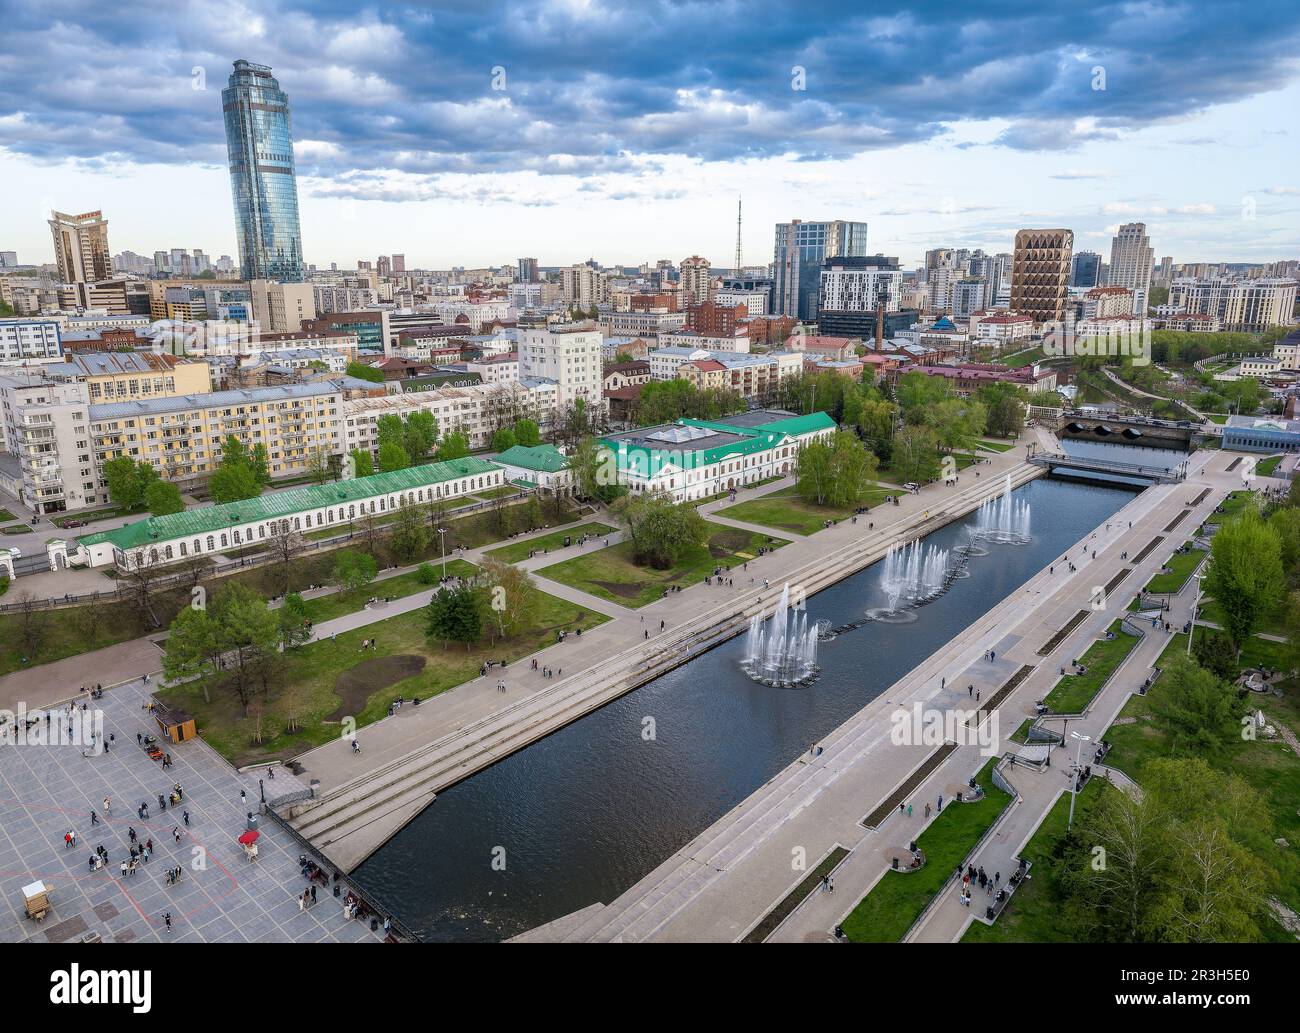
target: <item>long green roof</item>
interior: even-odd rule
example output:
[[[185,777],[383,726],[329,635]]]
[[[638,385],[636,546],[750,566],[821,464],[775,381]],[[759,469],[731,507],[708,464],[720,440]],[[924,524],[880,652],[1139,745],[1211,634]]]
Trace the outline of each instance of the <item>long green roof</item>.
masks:
[[[294,489],[237,502],[199,508],[134,522],[117,529],[90,534],[76,539],[81,546],[89,546],[107,542],[124,550],[148,544],[200,534],[387,494],[403,492],[467,476],[499,470],[494,463],[475,457],[466,457],[383,473]]]
[[[554,473],[567,467],[569,461],[554,445],[545,444],[536,446],[528,446],[516,445],[502,452],[495,458],[500,463],[541,472]]]
[[[833,429],[837,426],[832,417],[824,411],[809,414],[791,417],[759,425],[755,429],[797,436],[820,430]]]

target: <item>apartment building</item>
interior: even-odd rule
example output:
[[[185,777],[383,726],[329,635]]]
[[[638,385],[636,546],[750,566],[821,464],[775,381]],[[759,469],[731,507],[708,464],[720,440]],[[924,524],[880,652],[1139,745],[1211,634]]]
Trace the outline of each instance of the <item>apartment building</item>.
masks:
[[[291,332],[301,330],[303,322],[316,319],[314,287],[308,283],[295,282],[281,283],[264,279],[254,279],[249,285],[254,320],[262,331],[273,332]]]
[[[6,319],[0,319],[0,364],[8,364],[57,360],[63,353],[59,322],[47,319]]]
[[[519,336],[519,378],[549,380],[556,384],[558,406],[565,407],[580,400],[592,407],[602,406],[602,354],[603,334],[593,323],[561,323],[542,328],[521,328]]]
[[[1224,331],[1258,333],[1271,327],[1291,325],[1297,294],[1297,280],[1284,278],[1241,280],[1222,278],[1199,279],[1179,277],[1170,286],[1168,309],[1176,313],[1209,315],[1217,319]]]
[[[0,484],[35,514],[43,514],[92,505],[96,501],[97,479],[90,434],[88,390],[84,382],[16,372],[0,374],[0,420],[4,428],[4,447],[11,459],[0,463]]]

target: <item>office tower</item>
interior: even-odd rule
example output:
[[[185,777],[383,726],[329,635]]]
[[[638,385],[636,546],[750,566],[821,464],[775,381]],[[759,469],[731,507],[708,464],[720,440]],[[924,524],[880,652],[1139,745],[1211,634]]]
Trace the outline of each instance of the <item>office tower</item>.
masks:
[[[697,305],[710,300],[711,290],[710,264],[708,260],[697,255],[683,260],[680,266],[680,293],[679,308],[684,308],[692,304]]]
[[[386,277],[391,274],[391,261],[388,255],[380,255],[376,264],[376,269],[379,276]]]
[[[1101,256],[1097,252],[1085,251],[1075,255],[1072,261],[1071,285],[1075,287],[1092,288],[1100,284]]]
[[[1133,292],[1134,314],[1145,314],[1150,287],[1154,253],[1147,237],[1145,224],[1141,223],[1122,224],[1112,241],[1108,280],[1108,285],[1127,288]]]
[[[19,265],[16,252],[12,251],[0,251],[0,268],[14,268]]]
[[[281,284],[265,280],[252,280],[249,285],[253,318],[262,333],[273,332],[295,332],[301,329],[302,322],[316,319],[315,294],[312,284],[302,283]]]
[[[1016,234],[1012,266],[1011,309],[1029,316],[1037,322],[1059,321],[1063,318],[1071,269],[1073,232],[1066,229],[1024,229]]]
[[[99,210],[71,216],[54,210],[48,222],[53,238],[56,263],[60,282],[67,283],[91,282],[112,278],[113,270],[107,235],[107,221]]]
[[[392,257],[392,270],[393,274],[405,274],[405,263],[404,254],[394,254]]]
[[[270,68],[238,59],[222,97],[236,229],[242,274],[245,279],[268,279],[284,282],[302,282],[303,262],[289,104]]]
[[[517,280],[521,283],[534,283],[539,282],[539,276],[538,263],[536,258],[521,258],[517,260]]]
[[[816,319],[822,267],[826,259],[840,257],[867,257],[867,223],[838,220],[827,222],[792,222],[776,224],[773,271],[774,275],[773,313],[809,320]]]

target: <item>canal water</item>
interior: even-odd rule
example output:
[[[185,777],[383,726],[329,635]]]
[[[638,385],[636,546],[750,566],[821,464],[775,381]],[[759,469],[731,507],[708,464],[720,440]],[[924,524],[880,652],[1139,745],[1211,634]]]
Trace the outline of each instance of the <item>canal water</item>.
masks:
[[[970,559],[969,574],[907,624],[870,623],[821,646],[821,676],[800,690],[772,688],[752,682],[738,667],[745,637],[741,635],[452,787],[358,869],[353,878],[426,941],[489,941],[505,939],[599,901],[610,902],[910,670],[1132,499],[1132,490],[1039,478],[1015,492],[1031,506],[1032,545],[990,547],[989,555]],[[874,566],[810,597],[809,615],[840,625],[885,602]],[[944,549],[965,543],[974,515],[932,534],[929,540]],[[654,721],[654,738],[643,737],[648,718]]]

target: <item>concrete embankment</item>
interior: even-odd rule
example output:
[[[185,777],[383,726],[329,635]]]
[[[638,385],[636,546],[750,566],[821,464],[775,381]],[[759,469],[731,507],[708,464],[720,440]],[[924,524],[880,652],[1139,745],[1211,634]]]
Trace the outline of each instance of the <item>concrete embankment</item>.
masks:
[[[745,630],[753,613],[769,613],[786,582],[810,595],[853,574],[882,558],[892,546],[919,538],[965,516],[1005,489],[1008,477],[1014,488],[1044,474],[1042,469],[1023,462],[1004,470],[1004,475],[975,481],[937,502],[931,510],[886,523],[782,573],[766,587],[739,591],[720,604],[679,622],[668,633],[638,644],[555,682],[532,695],[406,753],[380,763],[314,799],[292,806],[284,816],[327,858],[345,872],[353,870],[434,799],[440,791],[684,663]]]

